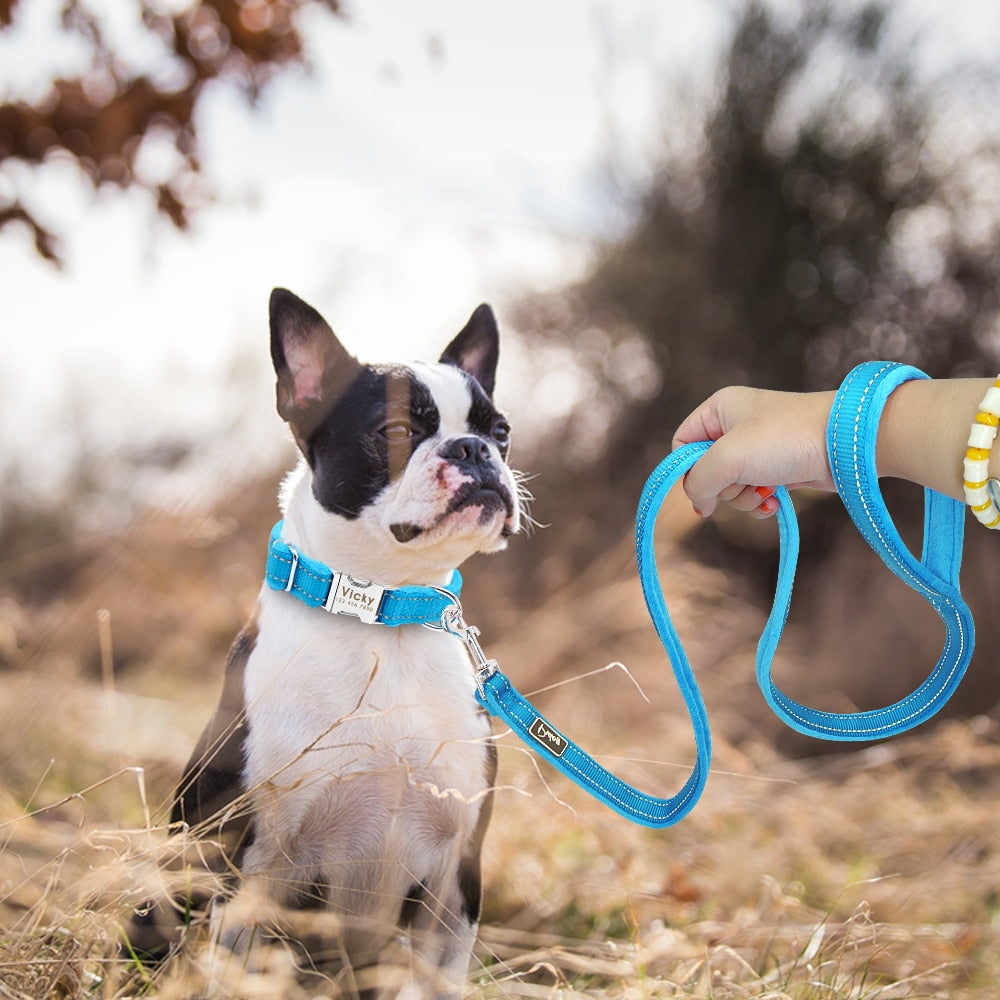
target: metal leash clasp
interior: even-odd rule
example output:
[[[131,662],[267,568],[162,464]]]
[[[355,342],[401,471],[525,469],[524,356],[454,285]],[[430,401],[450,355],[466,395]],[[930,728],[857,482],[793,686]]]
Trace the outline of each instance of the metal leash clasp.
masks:
[[[480,695],[485,695],[484,685],[486,680],[499,671],[499,666],[496,661],[487,657],[478,640],[480,633],[479,629],[466,623],[461,605],[456,597],[448,591],[440,588],[433,588],[451,602],[442,612],[440,622],[436,623],[424,623],[427,628],[443,631],[459,639],[464,643],[474,668],[474,677]]]

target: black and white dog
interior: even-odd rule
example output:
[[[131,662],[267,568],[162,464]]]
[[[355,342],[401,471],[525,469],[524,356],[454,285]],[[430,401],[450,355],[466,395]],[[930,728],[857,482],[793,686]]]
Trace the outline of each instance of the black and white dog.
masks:
[[[230,651],[221,703],[193,753],[178,792],[173,819],[196,829],[237,831],[239,882],[233,897],[215,908],[213,921],[219,941],[240,953],[268,934],[305,938],[294,930],[306,909],[320,920],[321,933],[311,935],[310,954],[319,946],[335,960],[347,992],[363,991],[403,946],[411,972],[408,985],[375,988],[395,996],[459,996],[465,979],[481,906],[480,849],[489,816],[496,763],[488,718],[475,702],[473,671],[461,641],[415,623],[393,628],[331,613],[264,585],[253,617]],[[304,457],[282,488],[283,539],[295,552],[352,576],[388,587],[444,587],[469,555],[503,549],[522,519],[516,480],[506,463],[511,428],[492,400],[498,352],[498,330],[491,308],[481,305],[435,364],[367,365],[352,358],[317,311],[285,289],[275,289],[270,300],[271,353],[277,377],[277,411],[287,422]]]

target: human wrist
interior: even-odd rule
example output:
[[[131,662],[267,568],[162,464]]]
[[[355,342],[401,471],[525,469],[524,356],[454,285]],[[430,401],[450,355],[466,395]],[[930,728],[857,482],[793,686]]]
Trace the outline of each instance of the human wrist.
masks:
[[[963,501],[963,463],[970,422],[974,419],[979,401],[992,383],[992,379],[916,379],[899,386],[889,398],[884,409],[878,435],[876,461],[879,476],[906,479]],[[991,457],[990,470],[995,475],[1000,459],[1000,449],[995,450],[999,453]]]
[[[918,380],[902,383],[888,398],[883,409],[878,432],[876,450],[876,466],[879,477],[907,479],[911,475],[913,441],[912,436],[914,429],[912,422],[918,403],[912,398],[919,395],[923,387]]]

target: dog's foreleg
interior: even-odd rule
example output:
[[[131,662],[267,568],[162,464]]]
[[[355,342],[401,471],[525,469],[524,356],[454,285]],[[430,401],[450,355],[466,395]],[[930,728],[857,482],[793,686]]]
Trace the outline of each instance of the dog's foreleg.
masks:
[[[463,995],[478,928],[482,894],[480,869],[479,846],[478,840],[439,883],[432,886],[419,886],[411,897],[409,935],[411,941],[414,982],[412,997],[431,998],[435,1000],[456,1000]],[[399,1000],[411,1000],[411,994],[404,990]]]
[[[416,983],[433,984],[433,988],[414,993],[412,997],[432,997],[436,1000],[456,1000],[464,995],[482,907],[481,851],[494,803],[491,790],[481,800],[470,836],[456,840],[452,862],[432,890],[422,885],[411,902],[410,915],[410,935]],[[491,741],[487,744],[486,767],[487,789],[493,789],[497,766],[495,745]],[[402,994],[398,1000],[412,1000],[408,994]]]

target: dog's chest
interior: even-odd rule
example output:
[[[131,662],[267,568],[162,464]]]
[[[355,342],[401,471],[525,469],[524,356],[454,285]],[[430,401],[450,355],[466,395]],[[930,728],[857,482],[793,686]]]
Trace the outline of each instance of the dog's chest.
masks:
[[[355,812],[362,802],[369,821],[417,811],[435,826],[464,825],[459,815],[487,789],[489,722],[475,703],[471,666],[461,645],[453,638],[416,626],[392,628],[332,617],[315,609],[291,604],[284,595],[262,594],[259,638],[245,670],[245,694],[248,723],[245,781],[260,809],[273,812],[273,820],[291,829],[321,815],[342,824],[345,810]]]

